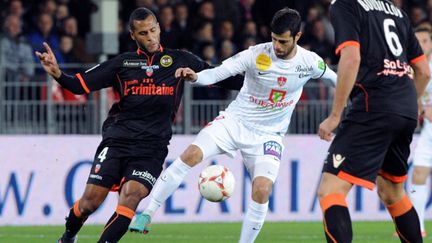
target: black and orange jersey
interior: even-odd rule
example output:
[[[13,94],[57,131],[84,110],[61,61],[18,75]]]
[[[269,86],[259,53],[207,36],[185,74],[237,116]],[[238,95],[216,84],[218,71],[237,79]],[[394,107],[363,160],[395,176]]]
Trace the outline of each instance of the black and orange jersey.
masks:
[[[161,47],[159,51],[153,54],[149,54],[139,49],[135,52],[121,54],[86,71],[75,75],[86,93],[108,87],[113,87],[120,95],[120,101],[111,107],[108,117],[103,124],[102,133],[104,142],[119,141],[129,144],[136,143],[156,145],[167,145],[172,135],[171,127],[173,118],[178,108],[181,99],[184,82],[174,76],[176,69],[182,67],[188,67],[197,72],[210,67],[208,64],[189,52],[179,50],[165,49]]]
[[[413,31],[408,15],[394,5],[391,1],[383,0],[337,0],[332,2],[330,11],[331,15],[331,21],[335,29],[336,51],[337,56],[341,49],[348,45],[359,46],[361,55],[361,61],[356,84],[350,96],[352,103],[351,109],[375,112],[389,112],[416,119],[417,115],[417,97],[410,65],[425,58]]]

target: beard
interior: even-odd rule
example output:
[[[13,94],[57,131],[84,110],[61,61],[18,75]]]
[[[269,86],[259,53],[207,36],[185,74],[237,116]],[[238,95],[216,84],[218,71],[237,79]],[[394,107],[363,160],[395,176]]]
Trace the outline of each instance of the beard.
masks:
[[[277,57],[281,59],[287,59],[287,58],[291,53],[295,47],[295,44],[294,44],[290,47],[284,52],[277,53],[276,50],[274,51],[276,56]]]

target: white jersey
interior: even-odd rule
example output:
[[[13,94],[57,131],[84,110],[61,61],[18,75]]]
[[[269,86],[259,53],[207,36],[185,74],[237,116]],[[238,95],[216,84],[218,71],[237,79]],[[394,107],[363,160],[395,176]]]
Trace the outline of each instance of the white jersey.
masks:
[[[235,100],[229,105],[226,111],[248,127],[254,129],[266,132],[284,134],[287,132],[291,117],[295,106],[301,96],[304,84],[310,79],[320,78],[324,75],[335,83],[336,79],[335,73],[328,68],[322,58],[315,53],[298,46],[297,51],[294,57],[288,60],[277,58],[273,49],[272,42],[253,46],[224,61],[221,66],[198,73],[198,83],[205,84],[211,83],[239,74],[245,73],[244,84]]]
[[[425,105],[432,105],[432,79],[430,79],[425,91],[424,95],[422,97],[422,104]],[[429,63],[430,70],[432,70],[432,60],[430,60]]]
[[[428,109],[431,109],[432,103],[432,79],[430,79],[428,84],[423,95],[421,100],[423,105],[428,107]],[[427,133],[429,139],[432,139],[432,122],[426,119],[424,119],[423,130],[422,128],[422,133]],[[432,70],[432,60],[430,60],[429,63],[430,70]]]

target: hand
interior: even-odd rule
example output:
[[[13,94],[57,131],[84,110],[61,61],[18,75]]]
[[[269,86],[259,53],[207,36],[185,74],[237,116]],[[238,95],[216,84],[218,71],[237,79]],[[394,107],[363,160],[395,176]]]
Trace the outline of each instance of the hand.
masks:
[[[59,78],[61,75],[61,71],[59,67],[55,56],[52,50],[49,45],[45,42],[43,44],[46,50],[47,51],[42,53],[37,51],[35,53],[38,58],[39,58],[42,65],[45,71],[49,74],[55,78]]]
[[[187,81],[195,82],[198,78],[197,74],[191,69],[189,68],[178,68],[175,73],[175,77],[183,79]]]
[[[319,130],[318,132],[319,136],[322,140],[331,141],[333,136],[332,133],[337,127],[339,125],[340,121],[340,116],[331,115],[323,121],[319,126]]]

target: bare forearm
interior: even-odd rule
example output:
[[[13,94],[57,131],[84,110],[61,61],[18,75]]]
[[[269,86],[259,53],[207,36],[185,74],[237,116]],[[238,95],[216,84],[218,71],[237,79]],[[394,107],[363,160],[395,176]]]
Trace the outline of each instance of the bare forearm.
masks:
[[[346,104],[346,103],[355,83],[358,70],[360,64],[360,60],[354,59],[346,56],[342,56],[339,63],[336,88],[331,115],[340,117]]]

